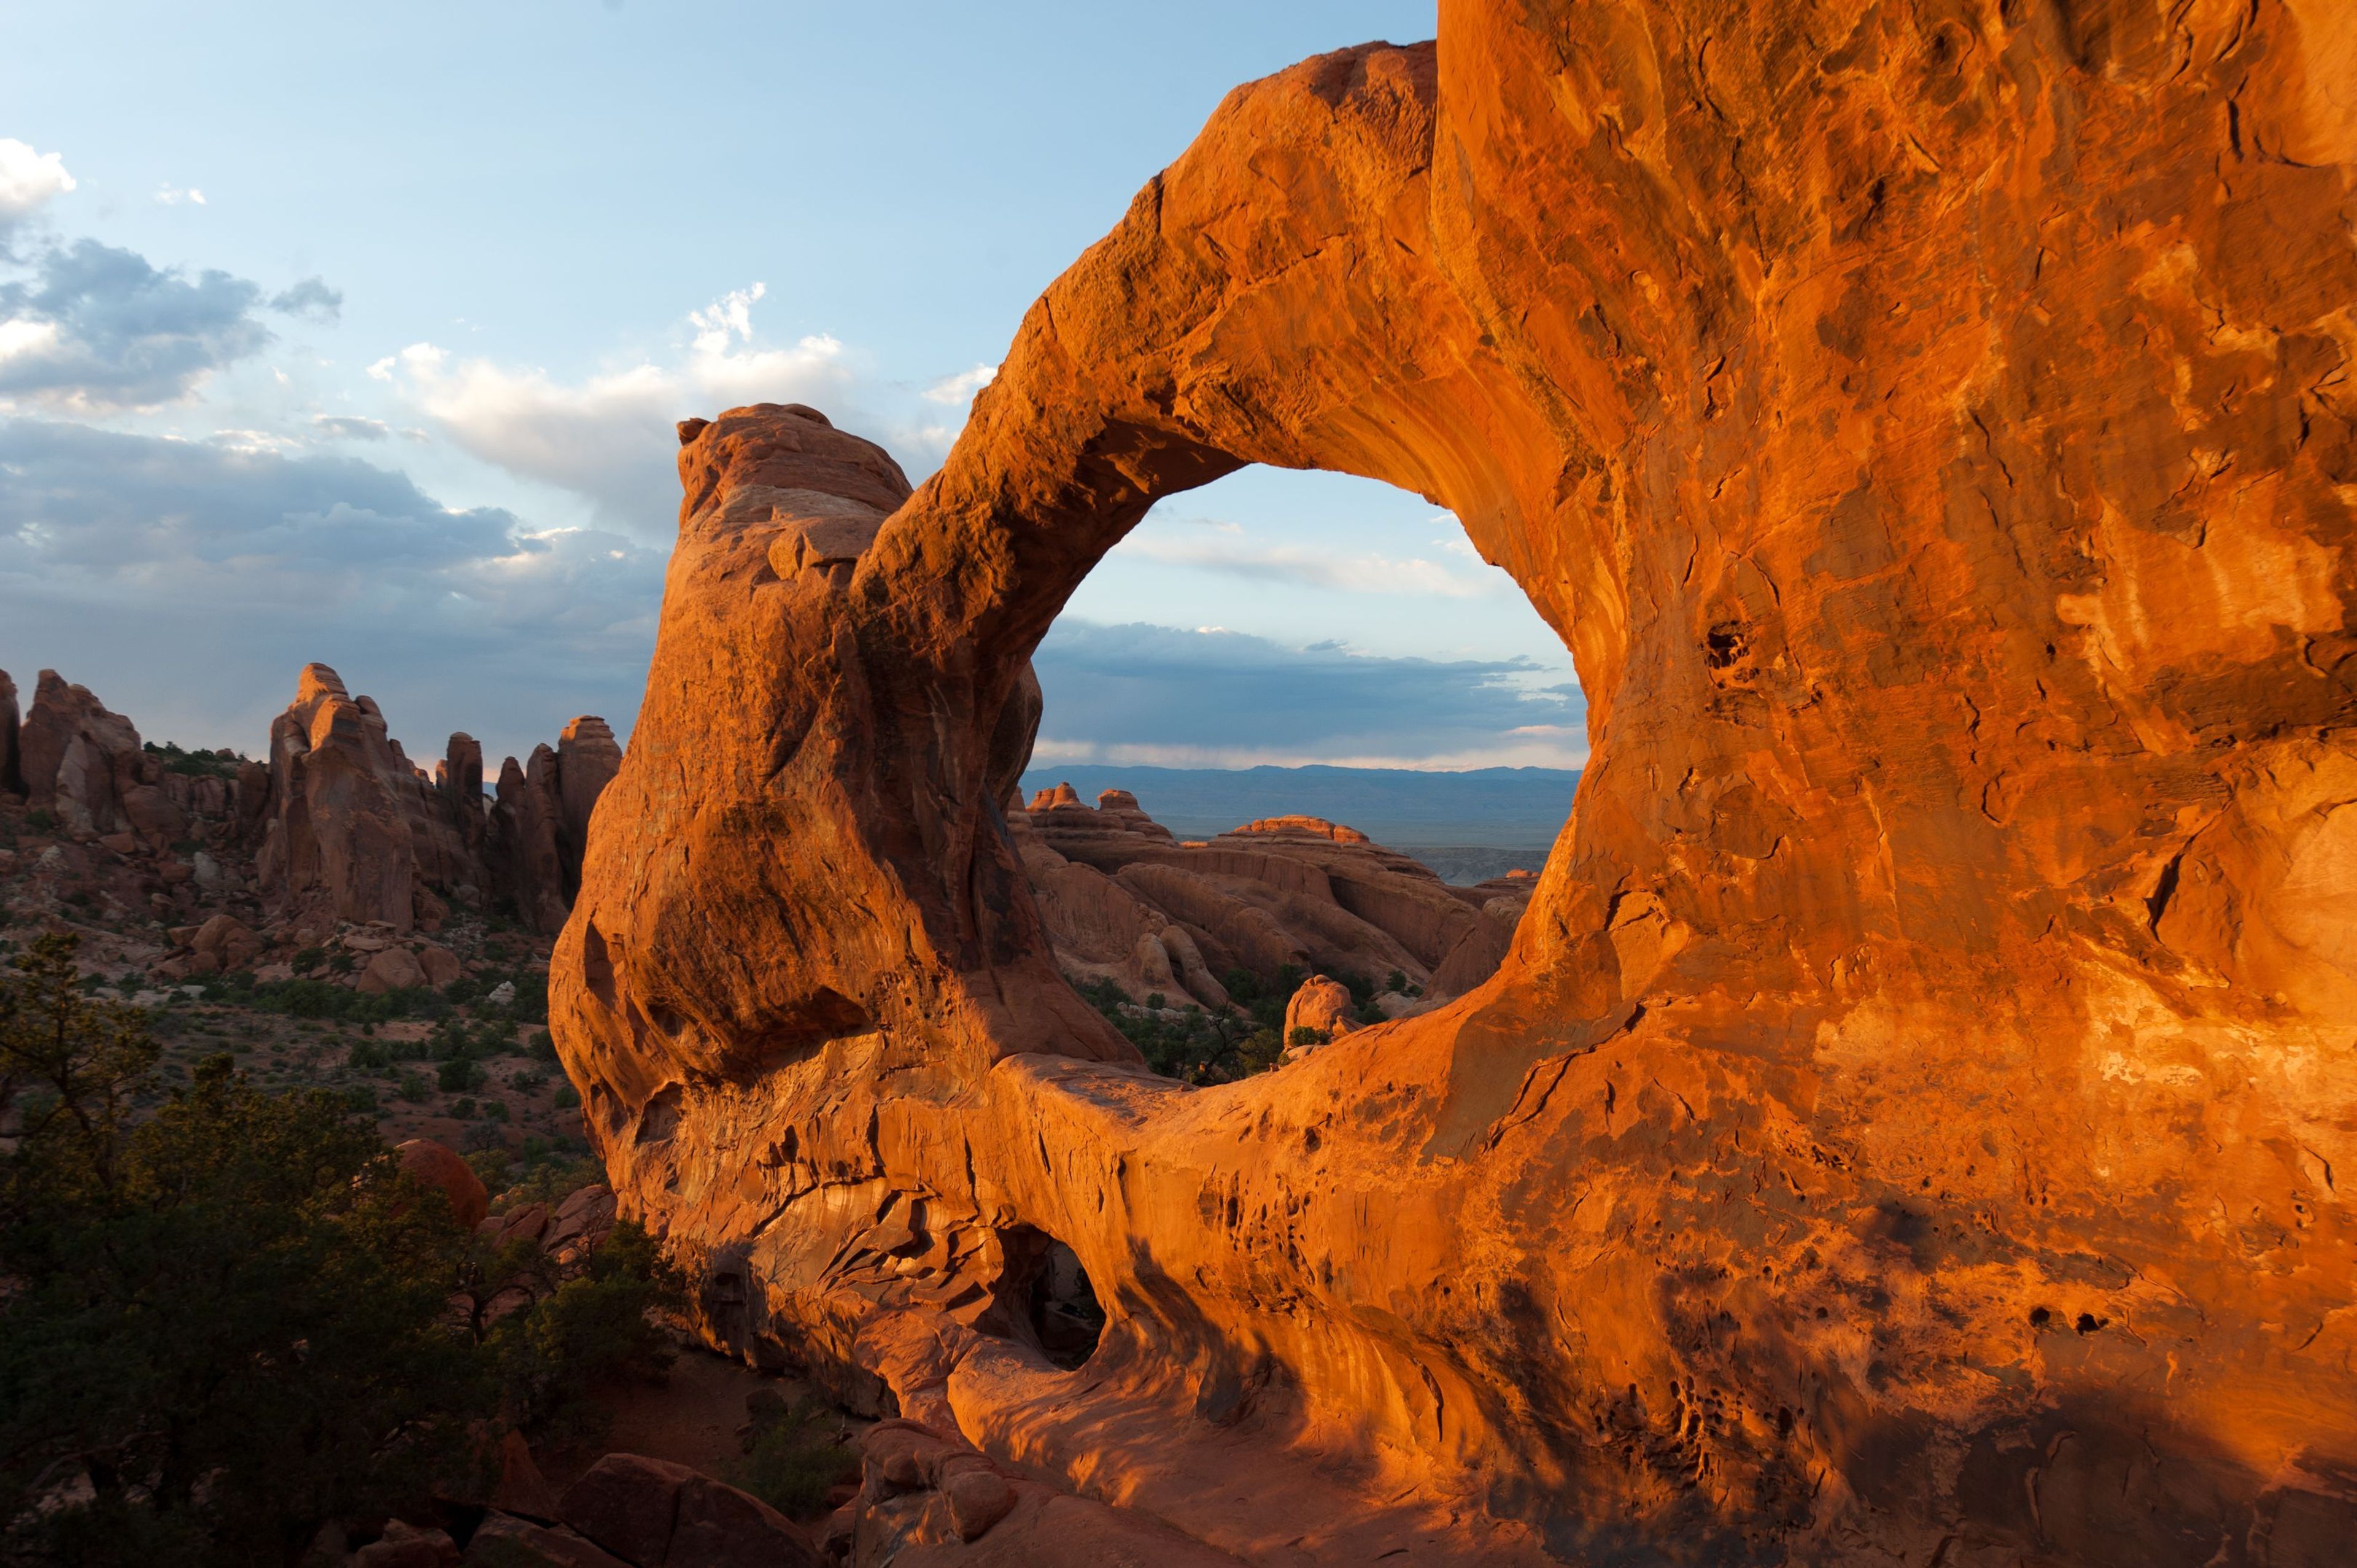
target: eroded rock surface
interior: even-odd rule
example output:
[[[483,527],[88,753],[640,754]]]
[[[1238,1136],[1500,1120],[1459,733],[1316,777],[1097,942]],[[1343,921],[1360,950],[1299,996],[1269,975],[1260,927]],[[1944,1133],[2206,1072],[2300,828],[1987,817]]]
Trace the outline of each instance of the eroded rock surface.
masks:
[[[2357,1526],[2357,1335],[2347,1173],[2357,1168],[2357,961],[2345,948],[2352,679],[2352,204],[2357,11],[2320,4],[1449,5],[1435,47],[1347,49],[1242,89],[1032,312],[943,469],[912,497],[883,452],[792,409],[743,409],[683,427],[683,514],[645,715],[604,810],[556,961],[556,1033],[625,1205],[702,1257],[706,1332],[752,1355],[809,1358],[843,1391],[1248,1562],[2331,1563]],[[1567,640],[1589,703],[1593,761],[1501,970],[1446,1008],[1352,1033],[1275,1073],[1200,1091],[1150,1079],[1063,985],[1006,823],[993,744],[1032,650],[1079,580],[1155,500],[1253,461],[1360,473],[1446,505]],[[1085,1369],[1056,1369],[1030,1317],[1050,1238],[1077,1253],[1108,1319]]]
[[[1487,979],[1503,957],[1528,889],[1452,888],[1412,859],[1383,849],[1351,828],[1305,815],[1257,821],[1211,840],[1182,843],[1148,815],[1128,790],[1105,790],[1092,811],[1065,786],[1039,792],[1030,809],[1007,812],[1009,833],[1022,859],[1052,946],[1066,972],[1082,980],[1109,979],[1138,1001],[1158,993],[1220,1010],[1231,1000],[1221,978],[1241,967],[1273,986],[1285,970],[1350,974],[1379,986],[1395,973],[1427,995],[1454,995]],[[1455,983],[1445,993],[1433,989],[1434,977],[1446,970]]]
[[[507,758],[495,804],[484,799],[482,748],[471,736],[455,732],[431,776],[407,757],[373,698],[351,696],[335,671],[316,662],[301,671],[296,701],[273,724],[268,768],[238,780],[239,807],[258,843],[256,872],[274,914],[328,929],[334,921],[381,922],[398,931],[437,929],[453,901],[503,909],[543,934],[561,928],[576,888],[589,814],[619,764],[620,751],[604,720],[584,715],[566,726],[558,749],[535,747],[529,774]]]

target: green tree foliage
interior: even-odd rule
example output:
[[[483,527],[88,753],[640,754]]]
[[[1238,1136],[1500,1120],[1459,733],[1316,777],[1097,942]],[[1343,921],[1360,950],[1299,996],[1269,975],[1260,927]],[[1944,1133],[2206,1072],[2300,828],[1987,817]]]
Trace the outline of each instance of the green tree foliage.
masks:
[[[1110,979],[1074,983],[1075,989],[1137,1047],[1155,1072],[1189,1083],[1209,1084],[1232,1081],[1273,1067],[1283,1054],[1274,1024],[1261,1024],[1258,1015],[1266,1003],[1257,993],[1258,981],[1246,970],[1230,972],[1231,995],[1239,976],[1250,982],[1243,1010],[1215,1015],[1190,1002],[1173,1018],[1155,1004],[1160,993],[1148,997],[1146,1007],[1140,1008]],[[1275,1018],[1281,1022],[1284,999],[1276,999]]]
[[[806,1517],[819,1510],[830,1488],[857,1475],[861,1464],[856,1451],[843,1444],[839,1414],[816,1400],[805,1400],[786,1410],[756,1415],[744,1459],[727,1469],[726,1480],[791,1517]]]
[[[680,1277],[644,1232],[627,1226],[582,1262],[562,1267],[526,1242],[498,1253],[457,1227],[445,1200],[404,1176],[367,1115],[331,1091],[266,1092],[235,1073],[229,1057],[207,1058],[189,1086],[163,1100],[153,1046],[138,1012],[84,993],[70,937],[43,937],[0,983],[0,1562],[62,1565],[296,1563],[325,1521],[364,1522],[435,1495],[481,1495],[491,1435],[503,1421],[541,1435],[594,1426],[589,1391],[605,1381],[661,1374],[670,1348],[649,1313],[681,1301]]]
[[[0,1305],[0,1511],[10,1561],[292,1563],[324,1519],[361,1514],[455,1476],[472,1454],[462,1419],[496,1397],[471,1347],[437,1323],[468,1240],[447,1211],[405,1179],[372,1129],[329,1093],[265,1094],[232,1073],[227,1057],[207,1058],[191,1087],[141,1122],[126,1113],[156,1056],[134,1012],[80,995],[70,938],[45,937],[20,960],[0,999],[0,1061],[23,1117],[16,1145],[0,1165],[0,1272],[17,1285]]]
[[[655,1310],[679,1307],[685,1299],[684,1278],[643,1229],[625,1219],[578,1272],[556,1281],[532,1310],[505,1316],[479,1333],[500,1379],[508,1417],[531,1431],[571,1439],[597,1435],[599,1416],[591,1393],[599,1386],[638,1379],[660,1381],[674,1359],[671,1342],[652,1320]],[[552,1267],[538,1250],[522,1246],[501,1259],[489,1277],[497,1279],[500,1268]]]

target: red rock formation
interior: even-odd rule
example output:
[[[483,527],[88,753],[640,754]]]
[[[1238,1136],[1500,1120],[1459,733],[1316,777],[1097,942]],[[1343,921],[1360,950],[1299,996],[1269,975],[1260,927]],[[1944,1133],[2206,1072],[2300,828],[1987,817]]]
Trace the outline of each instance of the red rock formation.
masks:
[[[561,845],[565,865],[565,893],[568,905],[578,890],[581,864],[586,852],[589,822],[593,808],[619,768],[623,754],[605,719],[593,715],[577,716],[563,729],[557,747],[558,788],[562,811]]]
[[[526,926],[547,935],[561,929],[578,889],[591,811],[620,767],[621,752],[604,719],[584,714],[565,727],[556,749],[537,746],[524,768],[510,757],[502,766],[494,809],[491,879],[503,901]]]
[[[683,428],[687,501],[640,736],[595,823],[580,910],[557,948],[555,1027],[625,1205],[705,1257],[704,1325],[719,1343],[797,1354],[985,1450],[1252,1561],[2329,1563],[2357,1527],[2357,1240],[2341,1188],[2357,1155],[2342,789],[2352,721],[2352,247],[2357,11],[2317,3],[1776,6],[1448,0],[1435,48],[1346,50],[1243,89],[1033,311],[943,469],[906,503],[888,458],[808,417],[749,409]],[[1588,702],[1593,761],[1504,967],[1469,994],[1243,1083],[1193,1091],[1146,1079],[1063,989],[1001,822],[991,743],[1025,660],[1081,577],[1156,499],[1252,461],[1358,472],[1445,504],[1567,639]],[[1023,1313],[1049,1236],[1071,1246],[1109,1319],[1084,1373],[1054,1368]],[[846,511],[877,530],[855,563],[802,542]]]
[[[1339,843],[1367,843],[1372,842],[1366,835],[1351,828],[1336,824],[1323,818],[1297,814],[1287,814],[1276,817],[1256,820],[1231,831],[1234,834],[1293,834],[1305,833],[1325,838]]]
[[[257,854],[257,874],[266,898],[279,916],[316,921],[382,922],[401,932],[417,925],[422,895],[430,896],[420,859],[449,875],[448,854],[421,844],[411,797],[422,793],[414,770],[391,742],[382,714],[370,699],[352,700],[335,671],[316,662],[303,669],[295,703],[272,724],[264,837]]]
[[[536,930],[554,932],[568,913],[590,811],[619,763],[620,751],[604,720],[584,715],[566,726],[559,748],[535,747],[529,775],[510,757],[502,770],[496,808],[483,800],[481,746],[466,733],[453,734],[431,777],[411,763],[371,698],[351,698],[335,671],[314,663],[304,670],[295,703],[274,723],[269,772],[240,779],[235,808],[260,845],[256,865],[265,895],[281,916],[313,920],[382,921],[397,930],[436,928],[451,902],[505,905]]]
[[[1288,1000],[1283,1026],[1283,1036],[1288,1047],[1305,1043],[1298,1040],[1295,1031],[1306,1028],[1329,1040],[1355,1028],[1353,1002],[1350,992],[1344,984],[1319,973],[1304,981]]]
[[[1143,933],[1154,932],[1167,950],[1170,933],[1204,961],[1207,975],[1242,965],[1274,983],[1285,966],[1352,975],[1378,985],[1395,971],[1412,983],[1452,996],[1486,980],[1504,956],[1522,904],[1490,910],[1495,893],[1450,887],[1409,857],[1379,847],[1355,830],[1308,816],[1266,819],[1211,840],[1180,843],[1125,791],[1107,791],[1096,811],[1072,802],[1009,816],[1052,942],[1072,973],[1113,979],[1136,998],[1166,986],[1146,977],[1154,958],[1140,947],[1134,965],[1125,961]],[[1183,988],[1210,1006],[1225,1004],[1223,990],[1215,1003],[1190,979]],[[1453,982],[1443,993],[1432,979],[1445,969]]]
[[[562,794],[557,779],[557,755],[544,745],[533,747],[528,770],[511,757],[502,763],[492,815],[492,860],[490,877],[505,905],[526,928],[545,933],[560,929],[570,909],[565,896]]]
[[[21,796],[26,793],[20,761],[19,746],[20,712],[16,687],[5,671],[0,671],[0,791]]]
[[[424,1187],[441,1193],[447,1199],[457,1224],[468,1230],[480,1224],[488,1214],[488,1189],[459,1155],[445,1145],[432,1140],[418,1138],[403,1142],[396,1151],[403,1172]]]
[[[129,720],[108,710],[87,688],[65,682],[54,671],[40,671],[34,701],[18,731],[19,765],[31,808],[52,811],[70,832],[96,835],[117,832],[134,825],[124,806],[126,792],[152,782],[142,775],[145,757],[138,735]]]

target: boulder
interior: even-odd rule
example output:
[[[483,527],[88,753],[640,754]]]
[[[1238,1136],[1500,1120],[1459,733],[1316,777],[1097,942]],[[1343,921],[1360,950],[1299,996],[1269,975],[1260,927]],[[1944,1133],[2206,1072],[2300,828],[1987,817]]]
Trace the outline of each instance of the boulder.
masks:
[[[596,1249],[611,1230],[617,1217],[616,1197],[609,1187],[599,1184],[584,1187],[568,1195],[556,1208],[540,1239],[544,1251],[563,1258]]]
[[[560,1506],[565,1523],[588,1540],[640,1568],[731,1568],[748,1563],[776,1563],[782,1568],[823,1568],[813,1544],[800,1528],[756,1498],[682,1465],[635,1455],[610,1454],[598,1460],[564,1493]]]
[[[397,1519],[387,1521],[382,1538],[360,1548],[351,1557],[351,1568],[453,1568],[461,1561],[459,1550],[446,1530],[415,1527]]]
[[[1005,1477],[987,1467],[976,1465],[947,1476],[940,1488],[948,1504],[952,1525],[961,1540],[970,1541],[978,1539],[1012,1511],[1018,1498],[1014,1487]]]
[[[648,1568],[645,1564],[629,1563],[604,1551],[571,1530],[545,1525],[503,1512],[488,1513],[469,1541],[463,1561],[467,1568]]]
[[[558,1494],[545,1478],[521,1432],[511,1428],[502,1435],[500,1446],[500,1476],[490,1500],[490,1508],[501,1513],[518,1516],[544,1524],[555,1524],[562,1515]]]
[[[453,983],[464,974],[464,965],[455,953],[437,944],[427,943],[416,950],[415,956],[425,978],[425,983],[438,989]]]
[[[186,944],[195,952],[214,955],[225,968],[243,968],[249,966],[264,949],[263,938],[234,917],[224,913],[211,916],[186,937]]]
[[[469,1230],[482,1222],[488,1214],[489,1196],[484,1185],[460,1155],[439,1143],[423,1138],[405,1141],[395,1148],[403,1172],[419,1184],[444,1194],[458,1224]]]
[[[356,989],[364,993],[381,993],[393,991],[423,987],[428,983],[427,972],[416,955],[404,947],[389,946],[372,956],[356,982]]]
[[[1282,1036],[1288,1046],[1294,1045],[1297,1029],[1310,1029],[1329,1039],[1355,1028],[1355,1006],[1349,987],[1320,973],[1306,979],[1287,1001]]]

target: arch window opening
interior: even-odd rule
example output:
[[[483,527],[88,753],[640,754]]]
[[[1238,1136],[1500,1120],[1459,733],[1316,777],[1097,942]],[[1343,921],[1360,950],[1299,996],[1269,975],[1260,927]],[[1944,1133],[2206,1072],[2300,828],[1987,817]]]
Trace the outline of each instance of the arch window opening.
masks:
[[[1587,746],[1585,706],[1566,648],[1508,574],[1484,561],[1454,516],[1425,499],[1376,481],[1328,473],[1250,467],[1158,503],[1079,587],[1033,657],[1045,703],[1012,827],[1066,976],[1162,1073],[1195,1083],[1222,1082],[1268,1070],[1344,1033],[1400,1019],[1470,988],[1496,968],[1570,807]]]
[[[1064,1370],[1077,1369],[1090,1360],[1100,1342],[1108,1316],[1077,1253],[1065,1242],[1034,1227],[1019,1226],[1001,1233],[1006,1272],[1001,1294],[1001,1316],[1014,1337],[1036,1347],[1050,1363]]]

